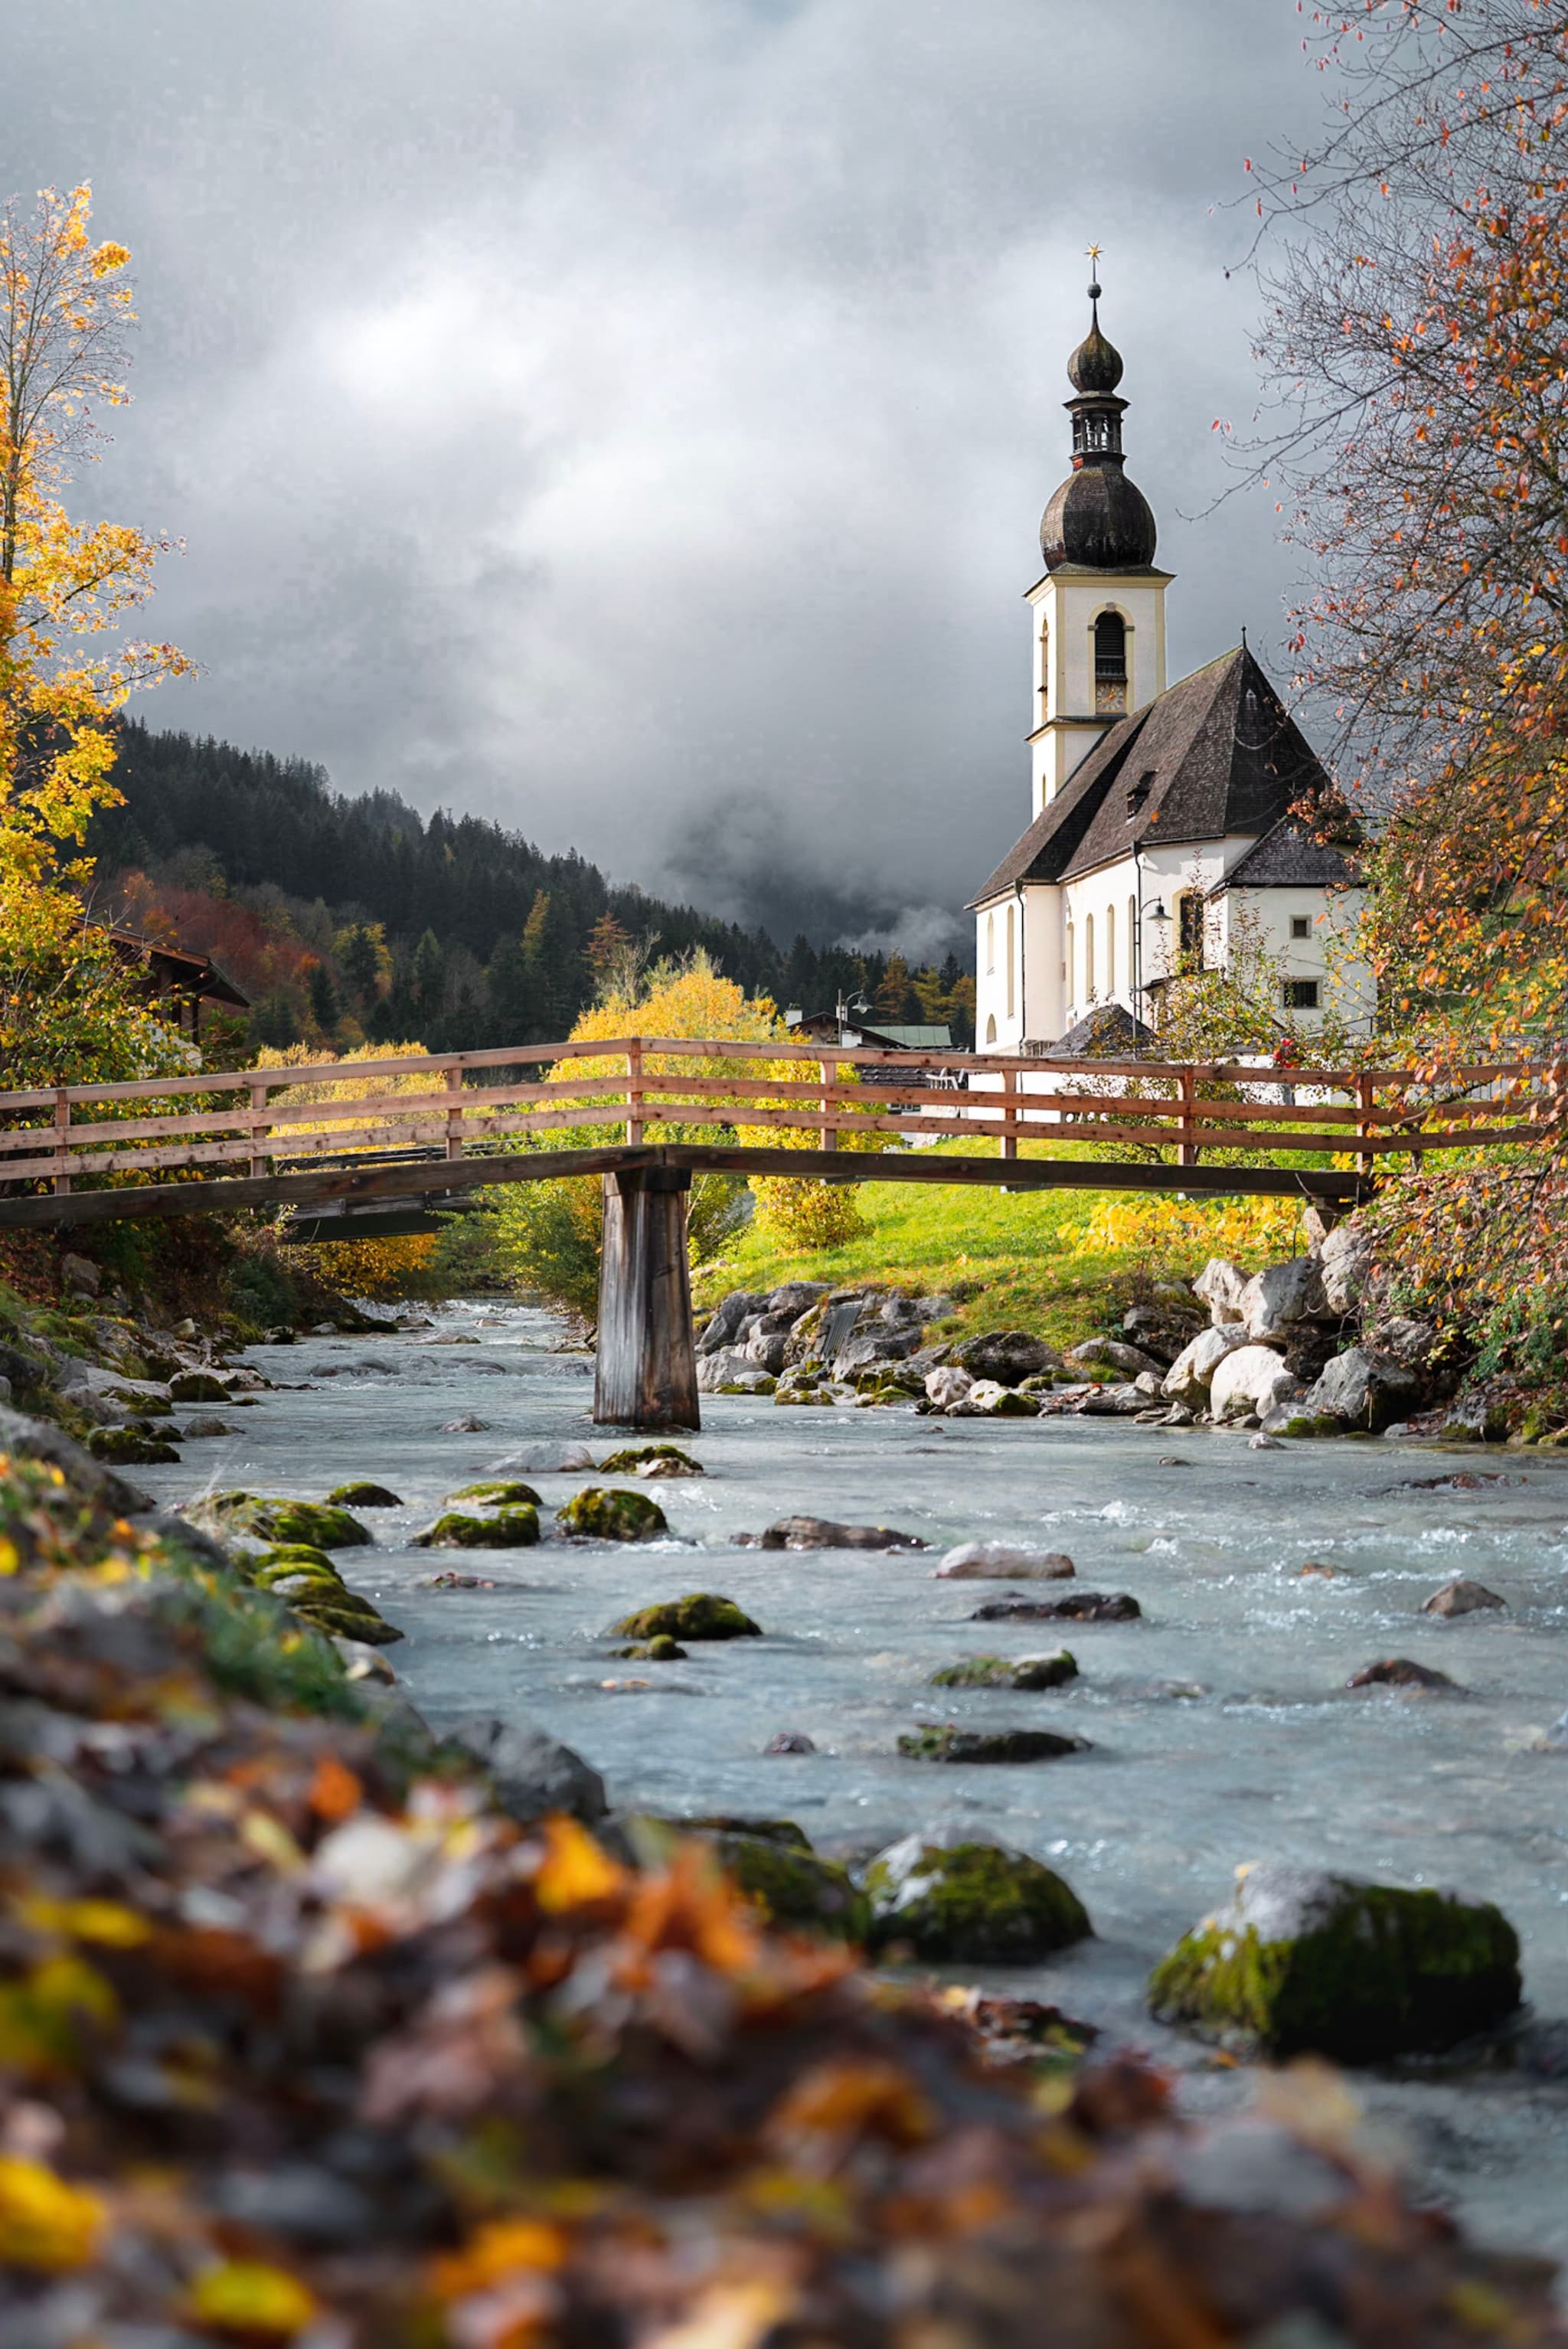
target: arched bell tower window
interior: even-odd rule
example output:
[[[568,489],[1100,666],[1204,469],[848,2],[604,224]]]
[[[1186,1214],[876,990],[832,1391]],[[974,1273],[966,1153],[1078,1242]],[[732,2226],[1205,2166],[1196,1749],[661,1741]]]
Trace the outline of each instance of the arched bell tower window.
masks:
[[[1050,657],[1050,633],[1048,617],[1042,617],[1039,637],[1038,702],[1038,723],[1044,726],[1049,716]]]
[[[1127,632],[1121,614],[1108,610],[1098,615],[1094,624],[1095,714],[1120,715],[1127,711],[1128,700]]]

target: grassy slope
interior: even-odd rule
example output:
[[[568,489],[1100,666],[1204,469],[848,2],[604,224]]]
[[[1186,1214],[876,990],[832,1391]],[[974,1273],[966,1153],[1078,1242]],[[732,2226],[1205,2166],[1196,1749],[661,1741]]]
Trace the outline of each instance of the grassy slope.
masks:
[[[791,1251],[759,1217],[693,1278],[697,1302],[707,1309],[735,1287],[764,1290],[789,1278],[808,1278],[845,1285],[864,1280],[914,1291],[954,1295],[957,1304],[948,1332],[1005,1327],[1024,1329],[1062,1347],[1109,1328],[1161,1278],[1191,1278],[1212,1255],[1233,1253],[1252,1269],[1267,1257],[1291,1254],[1290,1211],[1278,1216],[1264,1245],[1265,1202],[1196,1206],[1088,1191],[1010,1193],[976,1187],[866,1183],[859,1193],[868,1234],[836,1249]]]

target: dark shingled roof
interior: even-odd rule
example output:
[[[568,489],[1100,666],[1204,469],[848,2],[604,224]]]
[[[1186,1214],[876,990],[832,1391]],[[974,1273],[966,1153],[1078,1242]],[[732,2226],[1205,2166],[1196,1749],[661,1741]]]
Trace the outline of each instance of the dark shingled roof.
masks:
[[[1297,821],[1287,818],[1279,823],[1240,858],[1212,894],[1227,887],[1314,886],[1335,887],[1355,883],[1360,876],[1353,850],[1346,846],[1316,841],[1308,828]]]
[[[1107,732],[971,902],[976,905],[1026,881],[1055,882],[1075,878],[1149,843],[1179,843],[1273,832],[1296,801],[1327,792],[1330,780],[1253,657],[1243,647],[1193,673]]]
[[[1117,1001],[1093,1009],[1054,1044],[1054,1052],[1068,1058],[1123,1057],[1129,1047],[1139,1047],[1154,1040],[1154,1030],[1134,1016]]]

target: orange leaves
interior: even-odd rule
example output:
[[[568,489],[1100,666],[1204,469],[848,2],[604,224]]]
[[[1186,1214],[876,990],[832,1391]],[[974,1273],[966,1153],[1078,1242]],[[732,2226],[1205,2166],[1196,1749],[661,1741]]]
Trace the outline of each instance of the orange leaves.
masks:
[[[769,2117],[768,2135],[795,2145],[802,2138],[825,2139],[840,2156],[857,2141],[871,2137],[903,2149],[927,2142],[935,2132],[936,2119],[928,2100],[903,2068],[888,2061],[862,2058],[820,2064],[794,2082]]]
[[[547,1852],[533,1879],[536,1899],[546,1915],[562,1915],[623,1897],[630,1882],[627,1873],[574,1819],[562,1816],[547,1819],[542,1829]]]
[[[330,1754],[323,1755],[314,1775],[308,1796],[309,1806],[321,1818],[335,1824],[348,1816],[359,1807],[365,1793],[360,1779],[335,1756]]]

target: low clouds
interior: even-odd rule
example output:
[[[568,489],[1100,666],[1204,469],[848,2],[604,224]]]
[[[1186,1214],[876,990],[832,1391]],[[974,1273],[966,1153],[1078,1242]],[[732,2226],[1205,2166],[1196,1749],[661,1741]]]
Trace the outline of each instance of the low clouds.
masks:
[[[1083,244],[1104,243],[1105,323],[1127,357],[1129,466],[1158,512],[1171,593],[1173,675],[1251,632],[1266,647],[1295,571],[1266,498],[1184,525],[1223,481],[1209,424],[1251,407],[1247,282],[1222,278],[1244,224],[1206,210],[1237,186],[1240,156],[1312,117],[1322,89],[1302,68],[1292,0],[1111,0],[1093,12],[1064,0],[473,0],[61,1],[9,36],[17,183],[94,180],[98,223],[135,249],[144,318],[130,415],[90,490],[95,502],[185,539],[161,588],[156,625],[201,660],[204,676],[147,706],[150,718],[325,761],[338,786],[475,808],[635,881],[785,924],[800,904],[861,907],[879,931],[960,904],[1027,818],[1028,627],[1018,598],[1037,570],[1037,516],[1066,465],[1063,362],[1085,319]]]

